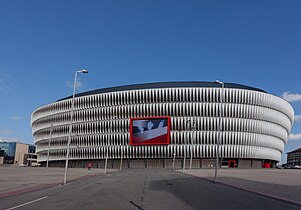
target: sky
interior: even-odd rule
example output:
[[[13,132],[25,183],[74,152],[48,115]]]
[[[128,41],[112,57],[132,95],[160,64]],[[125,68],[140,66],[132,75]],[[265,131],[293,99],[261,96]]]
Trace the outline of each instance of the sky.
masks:
[[[295,112],[295,120],[288,144],[284,147],[286,152],[301,147],[301,90],[300,86],[301,76],[301,1],[297,0],[286,1],[238,0],[222,1],[206,0],[202,1],[178,0],[71,0],[67,1],[55,0],[1,0],[0,8],[0,139],[13,140],[34,144],[30,123],[32,112],[37,108],[72,94],[74,72],[81,69],[89,69],[89,74],[79,74],[78,93],[100,88],[139,83],[166,81],[213,81],[217,79],[224,82],[237,83],[259,88],[290,102]],[[285,161],[285,152],[282,161]]]

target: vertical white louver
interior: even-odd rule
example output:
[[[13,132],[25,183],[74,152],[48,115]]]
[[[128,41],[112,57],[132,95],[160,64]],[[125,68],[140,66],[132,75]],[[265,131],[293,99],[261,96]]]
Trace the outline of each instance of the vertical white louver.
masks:
[[[72,159],[105,159],[107,148],[111,159],[120,158],[121,150],[125,158],[173,158],[174,152],[178,158],[191,153],[190,145],[195,135],[192,148],[193,156],[197,158],[210,158],[215,157],[215,150],[219,129],[220,97],[222,92],[220,88],[197,87],[193,88],[161,88],[130,90],[103,93],[76,98],[71,146],[72,150],[70,154]],[[240,89],[226,88],[223,107],[223,124],[222,139],[220,149],[222,156],[230,158],[248,158],[267,159],[279,161],[292,126],[294,113],[292,107],[285,101],[275,96],[259,91]],[[39,156],[39,161],[46,161],[47,157],[50,126],[53,122],[54,129],[50,151],[50,161],[65,159],[71,103],[71,99],[65,99],[39,108],[32,113],[31,120],[32,131]],[[133,117],[150,116],[162,116],[171,115],[171,145],[165,146],[129,147],[129,119]],[[187,123],[187,119],[191,121],[196,118],[196,132]]]

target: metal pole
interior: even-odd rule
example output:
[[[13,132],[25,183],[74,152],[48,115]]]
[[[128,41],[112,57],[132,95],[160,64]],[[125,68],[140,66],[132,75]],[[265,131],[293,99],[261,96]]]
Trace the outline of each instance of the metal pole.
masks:
[[[120,166],[120,170],[122,170],[122,166],[123,156],[123,148],[121,148],[121,159]]]
[[[186,152],[184,150],[184,157],[183,168],[183,172],[181,173],[185,173],[185,169],[186,165],[185,167],[186,162],[185,164],[186,160],[186,155],[185,154]],[[185,148],[185,150],[186,150],[186,149]]]
[[[195,134],[196,130],[195,125],[196,121],[195,123],[195,118],[193,118],[193,136],[190,147],[191,149],[190,154],[191,152],[190,157],[191,155],[190,160],[190,171],[192,167],[193,152],[193,147],[195,140]]]
[[[105,168],[104,173],[105,175],[107,171],[107,167],[108,155],[108,143],[107,141],[106,153]],[[113,120],[111,120],[110,130],[110,134],[112,134],[113,128]],[[116,116],[113,116],[112,119],[116,119]]]
[[[108,145],[106,148],[106,153],[105,166],[104,174],[106,174],[107,170],[107,166],[108,154]]]
[[[120,166],[120,170],[122,170],[123,158],[123,144],[124,134],[122,135],[123,137],[121,143],[121,159]],[[116,116],[115,115],[115,117],[116,117]]]
[[[183,162],[184,160],[183,165],[183,172],[181,173],[185,173],[186,163],[186,137],[184,140],[184,158]],[[187,131],[187,122],[189,121],[190,123],[190,120],[187,120],[185,124],[186,129]]]
[[[17,163],[20,164],[20,152],[18,152],[18,156]],[[23,164],[23,163],[22,162],[22,164]]]
[[[75,71],[74,85],[73,92],[72,103],[70,117],[69,129],[68,138],[67,147],[66,162],[65,167],[64,180],[63,184],[66,184],[67,180],[68,165],[69,157],[70,146],[71,138],[72,127],[73,119],[74,107],[75,99],[76,87],[77,79],[77,75],[79,72],[84,73],[88,73],[88,71],[86,70]]]
[[[174,152],[173,157],[173,163],[172,170],[175,170],[175,158],[176,154]]]
[[[53,128],[53,124],[51,124],[50,135],[49,140],[48,147],[47,162],[46,167],[47,169],[49,165],[49,161],[50,147],[51,141]]]
[[[222,89],[221,98],[221,102],[220,106],[221,106],[219,119],[220,123],[218,124],[220,124],[219,129],[219,135],[218,135],[219,137],[217,141],[216,158],[215,170],[214,183],[217,183],[217,170],[219,162],[219,147],[221,142],[222,132],[222,123],[223,107],[224,90],[224,84],[223,82],[217,81],[220,85],[221,83]]]
[[[64,184],[66,184],[67,180],[68,164],[69,158],[69,154],[71,138],[72,127],[73,119],[74,106],[75,98],[76,89],[77,77],[78,72],[76,70],[75,74],[74,85],[73,92],[72,103],[70,116],[69,131],[68,136],[67,149],[66,160],[65,167],[64,180]]]

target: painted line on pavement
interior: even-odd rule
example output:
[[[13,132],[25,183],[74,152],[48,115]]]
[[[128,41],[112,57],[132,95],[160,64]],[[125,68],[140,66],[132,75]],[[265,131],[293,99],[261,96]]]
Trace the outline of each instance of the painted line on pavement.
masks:
[[[21,189],[14,191],[4,193],[0,193],[0,198],[5,197],[6,197],[10,196],[27,192],[30,192],[42,189],[44,189],[52,187],[63,184],[63,182],[57,182],[59,183],[55,183],[40,185],[33,187],[22,189]],[[90,174],[86,175],[70,180],[68,183],[79,180],[94,176],[99,175],[102,173],[97,173],[95,174]]]
[[[5,193],[0,193],[0,198],[9,196],[18,194],[22,193],[29,192],[37,190],[46,188],[54,186],[59,185],[58,183],[55,183],[51,184],[39,185],[34,187],[22,189],[15,191],[13,191]]]
[[[30,201],[23,204],[21,204],[17,206],[12,207],[5,210],[11,210],[19,208],[30,204],[44,199],[48,198],[48,196],[46,196],[44,197]]]

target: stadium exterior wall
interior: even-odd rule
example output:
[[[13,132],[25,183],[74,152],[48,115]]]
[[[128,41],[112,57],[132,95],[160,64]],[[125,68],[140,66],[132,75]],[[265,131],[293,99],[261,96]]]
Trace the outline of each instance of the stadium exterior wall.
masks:
[[[176,167],[183,167],[183,157],[193,157],[193,167],[212,167],[216,156],[217,143],[221,133],[221,140],[219,148],[219,153],[221,157],[228,160],[233,159],[239,163],[237,167],[260,167],[264,160],[274,164],[280,160],[293,123],[294,112],[290,104],[282,99],[255,88],[238,85],[234,86],[229,83],[225,83],[224,93],[222,88],[211,83],[183,82],[170,85],[162,83],[147,84],[129,88],[126,86],[104,89],[78,94],[75,99],[75,108],[69,159],[71,167],[85,167],[87,163],[92,162],[95,167],[103,167],[103,162],[107,155],[111,166],[116,167],[122,158],[127,161],[124,167],[170,167],[172,159],[176,159],[175,163]],[[40,107],[33,112],[31,119],[32,133],[36,144],[39,163],[46,164],[50,137],[51,123],[53,130],[50,145],[50,166],[63,166],[65,162],[71,104],[72,99],[69,97],[47,105]],[[130,139],[129,128],[130,118],[145,117],[170,116],[171,120],[170,137],[170,145],[129,146]],[[221,103],[221,95],[225,96]],[[220,131],[220,122],[222,130]]]

